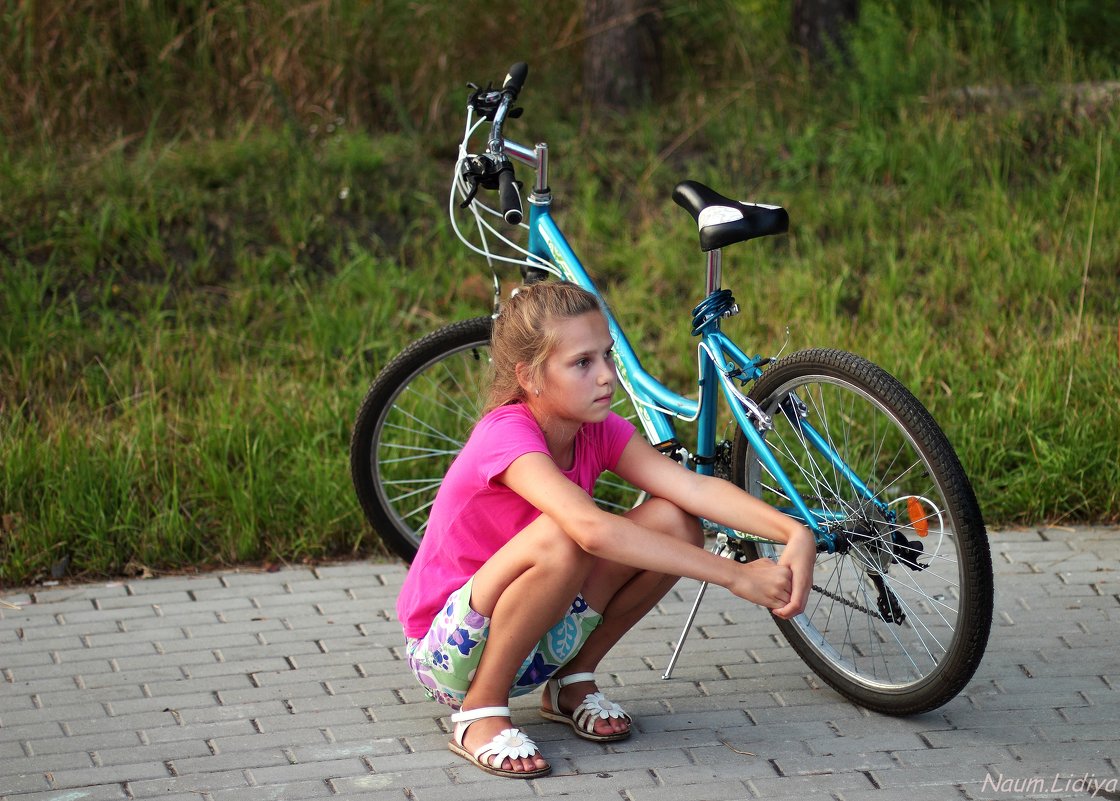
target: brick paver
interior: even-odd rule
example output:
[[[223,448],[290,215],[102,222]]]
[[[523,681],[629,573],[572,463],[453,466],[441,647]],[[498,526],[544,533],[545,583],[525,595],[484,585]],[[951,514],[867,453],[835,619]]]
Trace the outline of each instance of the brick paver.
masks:
[[[448,752],[446,710],[425,699],[406,668],[393,608],[404,567],[364,562],[266,572],[242,571],[0,592],[0,801],[85,801],[156,798],[174,801],[331,798],[490,801],[564,795],[625,801],[820,798],[919,801],[925,799],[1120,798],[1120,528],[1026,529],[991,534],[997,584],[996,614],[986,659],[963,695],[933,713],[902,719],[867,713],[821,685],[784,642],[765,614],[717,589],[710,590],[672,681],[660,679],[689,606],[695,584],[685,581],[601,665],[601,684],[637,718],[635,736],[606,747],[573,738],[567,729],[537,719],[533,697],[513,701],[515,721],[537,740],[554,767],[554,776],[526,783],[488,777]]]

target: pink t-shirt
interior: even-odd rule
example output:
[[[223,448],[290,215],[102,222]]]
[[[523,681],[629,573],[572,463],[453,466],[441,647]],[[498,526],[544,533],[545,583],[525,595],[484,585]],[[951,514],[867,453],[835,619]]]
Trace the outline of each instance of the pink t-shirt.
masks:
[[[493,480],[522,455],[532,452],[549,453],[544,435],[534,417],[523,404],[511,404],[492,411],[478,422],[464,447],[450,467],[439,490],[419,550],[407,574],[397,604],[397,613],[407,638],[424,637],[447,597],[466,583],[491,555],[542,513],[504,484]],[[584,425],[577,436],[572,469],[561,472],[590,495],[601,472],[613,469],[635,430],[632,424],[613,413],[603,422]]]

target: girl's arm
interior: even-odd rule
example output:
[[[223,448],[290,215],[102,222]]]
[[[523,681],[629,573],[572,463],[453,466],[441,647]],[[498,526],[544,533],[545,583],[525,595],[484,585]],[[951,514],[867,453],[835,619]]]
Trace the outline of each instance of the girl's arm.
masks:
[[[802,611],[812,583],[812,574],[816,556],[815,539],[804,525],[729,482],[721,479],[696,473],[658,452],[636,433],[626,446],[614,471],[625,480],[654,496],[665,498],[691,514],[785,545],[777,563],[790,567],[793,574],[791,603],[773,611],[782,618],[794,617]]]
[[[680,575],[725,586],[737,595],[789,617],[799,613],[804,603],[791,593],[791,573],[794,564],[778,564],[763,559],[744,565],[716,555],[678,539],[645,528],[624,517],[601,510],[586,492],[563,476],[549,456],[543,453],[527,453],[517,459],[497,478],[556,522],[562,530],[588,552],[603,559],[670,575]],[[646,490],[676,503],[690,512],[700,507],[699,502],[682,502],[681,492],[693,474],[650,448],[638,435],[626,447],[616,472]],[[793,541],[780,526],[776,520],[771,528],[779,542]],[[650,479],[650,488],[636,482],[633,478]],[[737,518],[727,524],[750,529]],[[656,463],[641,455],[641,449],[647,449]],[[663,463],[672,471],[667,474],[659,463]],[[775,516],[788,520],[784,515],[771,510]],[[701,495],[706,496],[709,488],[705,487]]]

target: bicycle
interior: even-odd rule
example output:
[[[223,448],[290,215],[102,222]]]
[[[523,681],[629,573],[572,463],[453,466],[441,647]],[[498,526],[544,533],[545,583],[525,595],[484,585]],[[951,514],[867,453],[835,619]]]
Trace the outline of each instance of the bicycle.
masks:
[[[991,557],[981,512],[970,482],[948,439],[921,403],[887,371],[854,354],[832,349],[809,349],[781,358],[751,357],[721,331],[721,321],[739,311],[733,296],[722,284],[722,248],[752,239],[786,232],[789,218],[782,207],[734,201],[695,181],[683,181],[672,197],[696,219],[705,260],[705,296],[692,312],[692,334],[698,338],[698,393],[692,398],[672,390],[647,373],[615,317],[608,311],[622,396],[615,404],[661,452],[700,472],[721,475],[808,525],[818,542],[817,578],[804,613],[790,621],[774,620],[806,665],[840,694],[874,711],[913,715],[941,706],[962,691],[981,661],[989,635],[993,597]],[[448,207],[455,233],[468,247],[486,257],[494,273],[494,313],[450,324],[410,344],[378,373],[360,406],[351,438],[351,474],[364,514],[389,548],[407,563],[414,557],[439,483],[479,415],[493,315],[500,313],[499,262],[519,265],[525,282],[557,278],[599,292],[551,215],[547,143],[530,148],[505,138],[502,126],[521,111],[513,107],[528,72],[524,63],[513,66],[501,88],[472,86]],[[777,557],[781,546],[706,522],[715,552],[740,561]],[[600,482],[594,496],[604,506],[625,509],[639,500],[636,491],[618,482]],[[670,678],[705,592],[702,584],[663,677]],[[513,162],[535,170],[525,220]],[[719,438],[717,405],[722,394],[736,424],[732,441]],[[690,452],[676,436],[674,420],[696,422],[696,444]],[[513,241],[490,222],[492,216],[529,232],[525,247]],[[469,213],[480,238],[477,244],[458,226],[457,213]],[[470,140],[489,122],[486,150],[472,154]],[[479,189],[498,191],[499,209],[491,208],[478,198]]]

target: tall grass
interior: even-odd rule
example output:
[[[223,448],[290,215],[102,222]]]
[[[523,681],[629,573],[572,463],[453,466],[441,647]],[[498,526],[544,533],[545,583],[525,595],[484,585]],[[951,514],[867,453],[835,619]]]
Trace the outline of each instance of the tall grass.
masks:
[[[343,121],[355,126],[412,131],[445,128],[449,115],[460,106],[460,89],[468,79],[494,75],[509,65],[493,66],[494,44],[542,67],[566,65],[579,55],[572,29],[580,14],[577,7],[543,13],[538,2],[514,0],[493,8],[474,3],[406,2],[402,0],[248,0],[244,2],[189,1],[175,4],[97,0],[51,0],[7,4],[0,14],[6,35],[0,43],[0,78],[7,89],[0,99],[0,124],[8,137],[54,142],[60,137],[132,144],[154,129],[168,136],[208,137],[237,135],[244,124],[288,125],[321,130]],[[555,75],[538,86],[562,87],[565,80]]]
[[[0,583],[15,584],[56,573],[98,575],[205,564],[308,559],[379,551],[352,498],[346,457],[349,425],[369,379],[403,344],[443,322],[487,311],[491,291],[484,267],[459,248],[444,222],[448,177],[466,79],[500,78],[509,62],[524,58],[533,66],[514,138],[551,143],[558,216],[654,371],[683,387],[691,378],[687,309],[699,298],[701,262],[693,224],[668,198],[675,181],[692,176],[735,194],[786,205],[794,222],[789,236],[729,249],[725,276],[744,311],[727,329],[762,352],[826,344],[861,352],[900,376],[941,421],[970,472],[990,524],[1120,520],[1120,245],[1114,234],[1120,173],[1116,106],[1069,103],[1061,85],[1118,76],[1028,5],[991,3],[966,16],[941,3],[865,3],[846,66],[822,75],[787,49],[779,6],[751,0],[665,3],[667,83],[651,109],[592,117],[583,104],[576,68],[581,31],[571,12],[511,2],[504,18],[464,4],[310,3],[179,4],[178,9],[76,0],[13,6],[2,12],[14,35],[0,45],[5,84],[0,181]],[[1009,106],[976,107],[959,99],[961,86],[1029,86],[1042,90]]]

